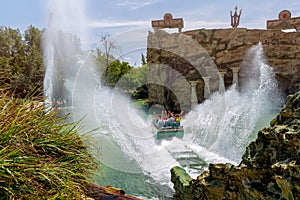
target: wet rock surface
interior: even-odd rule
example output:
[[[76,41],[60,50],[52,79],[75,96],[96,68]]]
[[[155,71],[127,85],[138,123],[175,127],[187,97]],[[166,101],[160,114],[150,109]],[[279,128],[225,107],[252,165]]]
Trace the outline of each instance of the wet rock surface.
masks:
[[[184,192],[190,193],[189,197],[184,199],[246,199],[244,200],[255,199],[300,199],[300,170],[299,166],[300,158],[299,154],[300,150],[300,92],[295,94],[288,96],[285,105],[275,119],[271,120],[271,126],[258,132],[258,138],[247,147],[241,162],[238,166],[227,164],[210,164],[209,169],[196,178],[186,183],[181,183],[177,173],[175,174],[173,168],[171,171],[175,190],[174,199],[182,199],[183,195],[188,196]]]
[[[140,198],[134,197],[135,196],[125,194],[125,191],[119,188],[115,188],[110,186],[104,187],[99,185],[93,184],[87,184],[86,187],[85,194],[87,198],[87,199],[96,200],[105,200],[109,199],[114,200],[141,200]]]

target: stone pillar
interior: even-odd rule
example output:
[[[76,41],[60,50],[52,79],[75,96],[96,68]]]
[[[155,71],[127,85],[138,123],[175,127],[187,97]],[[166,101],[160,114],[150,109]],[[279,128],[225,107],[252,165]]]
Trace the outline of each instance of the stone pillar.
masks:
[[[219,71],[218,75],[219,73],[219,93],[224,93],[225,91],[224,76],[226,72],[223,72]]]
[[[240,68],[238,67],[231,67],[231,69],[233,73],[233,77],[232,84],[236,84],[236,88],[237,90],[239,86],[238,83],[238,75]]]
[[[207,77],[202,77],[205,83],[204,90],[204,99],[206,99],[210,97],[210,90],[209,81],[210,77],[209,76]]]
[[[197,106],[198,100],[197,95],[196,88],[198,81],[189,81],[191,85],[191,108],[193,108],[196,104]]]

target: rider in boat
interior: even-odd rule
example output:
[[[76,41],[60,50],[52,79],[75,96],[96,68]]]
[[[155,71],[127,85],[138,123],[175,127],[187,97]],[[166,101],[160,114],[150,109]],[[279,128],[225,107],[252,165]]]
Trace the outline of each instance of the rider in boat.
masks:
[[[183,112],[183,110],[181,113],[177,114],[174,115],[174,113],[169,111],[162,111],[161,115],[156,116],[156,117],[157,118],[153,119],[153,123],[156,127],[160,129],[163,128],[178,128],[180,127],[180,123]]]

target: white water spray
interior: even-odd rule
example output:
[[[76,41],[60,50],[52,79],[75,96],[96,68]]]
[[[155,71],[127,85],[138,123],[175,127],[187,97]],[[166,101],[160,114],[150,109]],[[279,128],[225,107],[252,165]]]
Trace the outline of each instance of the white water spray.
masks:
[[[44,89],[49,103],[60,98],[66,99],[72,108],[72,116],[74,121],[82,120],[82,125],[87,131],[98,128],[94,135],[95,140],[99,141],[101,149],[101,162],[111,168],[127,173],[139,173],[151,178],[149,180],[159,187],[163,185],[171,187],[169,168],[179,164],[171,153],[178,151],[188,151],[192,150],[201,157],[210,162],[218,162],[229,161],[238,163],[253,131],[260,120],[274,109],[274,104],[277,100],[277,95],[271,96],[278,93],[276,84],[269,66],[264,63],[261,57],[263,53],[261,45],[256,46],[253,51],[258,53],[251,58],[254,58],[251,67],[255,72],[255,79],[249,79],[249,85],[240,93],[233,88],[222,94],[215,94],[208,100],[189,113],[183,122],[186,134],[182,140],[178,139],[157,143],[152,134],[148,121],[140,117],[137,110],[131,107],[131,103],[128,98],[118,94],[117,90],[112,90],[102,87],[96,79],[101,76],[95,73],[95,66],[89,54],[79,51],[77,37],[71,37],[62,38],[61,31],[77,33],[82,41],[86,41],[87,33],[86,22],[83,10],[85,2],[81,0],[51,1],[49,25],[46,32],[45,39],[46,64],[47,68]],[[136,188],[141,187],[140,183],[122,181],[126,184],[129,184]],[[115,185],[126,190],[127,185]],[[111,182],[112,186],[117,183]]]
[[[234,86],[222,94],[217,93],[196,108],[196,109],[189,113],[184,122],[185,127],[187,127],[186,132],[193,145],[205,147],[208,150],[228,159],[235,164],[238,164],[245,149],[249,142],[254,139],[258,129],[263,125],[267,125],[270,120],[278,110],[282,102],[279,90],[271,67],[265,63],[263,48],[260,43],[249,50],[242,68],[246,76],[241,92],[236,91]]]
[[[73,87],[77,71],[80,66],[82,61],[86,57],[81,50],[81,43],[86,41],[87,35],[86,19],[82,11],[84,8],[84,1],[80,0],[65,0],[63,1],[49,1],[48,4],[49,11],[48,16],[48,26],[43,37],[45,63],[46,69],[44,84],[44,96],[47,97],[46,100],[47,105],[60,101],[63,99],[70,104]]]
[[[179,165],[172,157],[167,150],[161,146],[157,146],[154,139],[148,122],[140,117],[135,109],[131,108],[129,99],[121,95],[114,91],[101,86],[98,79],[102,76],[96,73],[96,68],[90,53],[82,52],[80,46],[80,42],[84,41],[88,34],[87,24],[82,11],[84,7],[84,1],[80,0],[55,1],[51,0],[49,3],[49,24],[44,36],[44,42],[46,73],[44,83],[44,90],[47,104],[56,103],[62,99],[67,101],[66,105],[71,113],[72,121],[81,121],[82,130],[85,132],[98,128],[94,133],[95,141],[98,141],[101,151],[99,158],[103,164],[111,168],[128,173],[145,173],[158,184],[171,186],[169,171],[170,166]],[[124,188],[126,191],[127,185],[115,185]],[[110,184],[114,185],[113,179]],[[75,32],[77,36],[72,36]],[[138,183],[129,183],[133,185]]]

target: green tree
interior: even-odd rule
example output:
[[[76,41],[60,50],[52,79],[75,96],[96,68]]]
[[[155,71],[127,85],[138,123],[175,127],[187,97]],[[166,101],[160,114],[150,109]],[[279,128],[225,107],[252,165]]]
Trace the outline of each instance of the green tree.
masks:
[[[121,78],[133,68],[133,67],[128,64],[130,63],[124,62],[120,62],[120,60],[115,60],[108,66],[107,71],[108,72],[107,77],[107,82],[108,86],[114,87],[118,82],[120,78]]]
[[[42,31],[32,26],[30,26],[25,32],[25,37],[24,35],[26,45],[25,52],[26,57],[24,73],[29,79],[29,86],[28,90],[31,92],[38,93],[42,93],[43,82],[44,76],[45,71],[43,63],[42,46],[42,36],[44,31]]]
[[[124,90],[128,92],[134,93],[135,92],[141,87],[145,85],[146,85],[147,75],[147,65],[143,65],[143,66],[137,68],[133,68],[127,73],[119,80],[118,85]]]
[[[16,30],[8,27],[0,27],[0,47],[1,45],[0,54],[0,64],[1,68],[5,73],[2,74],[1,80],[3,85],[5,85],[5,89],[19,93],[23,93],[25,88],[23,86],[27,83],[21,83],[21,81],[16,81],[21,78],[24,82],[24,77],[22,74],[26,58],[25,55],[25,46],[20,32],[17,28]]]
[[[142,66],[147,64],[146,59],[143,53],[141,53],[142,64],[141,62]]]
[[[108,68],[106,65],[107,65],[107,57],[105,53],[99,48],[96,48],[93,52],[95,58],[95,62],[97,66],[97,68],[99,71],[101,75],[102,73],[103,77],[101,78],[105,79],[106,77],[105,78],[105,73],[109,73],[107,72]],[[113,61],[114,60],[116,59],[111,55],[110,55],[108,59],[109,59],[109,63]]]
[[[43,32],[31,26],[26,30],[23,36],[18,29],[14,29],[7,27],[0,27],[0,65],[1,69],[0,78],[0,86],[1,88],[9,91],[18,97],[23,97],[27,96],[32,92],[40,92],[42,88],[43,78],[44,74],[43,65],[43,60],[41,48],[41,38]]]
[[[111,39],[111,35],[106,33],[107,34],[102,33],[101,35],[100,42],[102,45],[104,49],[103,57],[105,58],[105,74],[105,78],[108,78],[108,67],[112,61],[112,57],[113,59],[112,55],[111,57],[112,51],[116,49],[116,47],[112,38]]]

